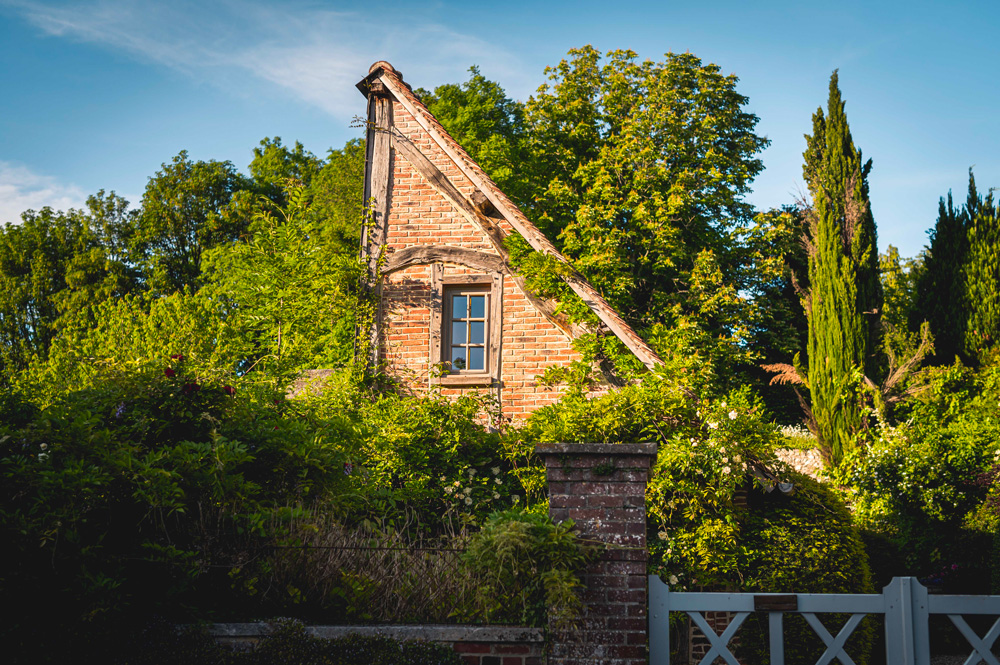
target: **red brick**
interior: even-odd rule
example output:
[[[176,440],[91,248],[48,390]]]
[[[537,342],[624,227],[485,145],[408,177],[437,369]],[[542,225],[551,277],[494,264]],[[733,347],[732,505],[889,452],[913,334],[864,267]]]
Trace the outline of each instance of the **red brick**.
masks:
[[[491,649],[490,644],[486,643],[470,642],[456,642],[454,645],[454,650],[459,653],[490,653]]]

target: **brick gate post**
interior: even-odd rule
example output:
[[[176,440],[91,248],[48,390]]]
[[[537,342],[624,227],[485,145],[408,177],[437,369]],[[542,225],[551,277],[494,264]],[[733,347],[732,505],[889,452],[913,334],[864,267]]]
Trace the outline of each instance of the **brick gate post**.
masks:
[[[572,518],[581,536],[606,543],[606,548],[599,561],[589,567],[583,578],[584,616],[575,630],[553,631],[548,665],[645,665],[647,661],[648,626],[647,621],[648,603],[645,492],[649,471],[656,454],[656,444],[572,444],[540,444],[535,448],[546,466],[551,518],[557,522]]]

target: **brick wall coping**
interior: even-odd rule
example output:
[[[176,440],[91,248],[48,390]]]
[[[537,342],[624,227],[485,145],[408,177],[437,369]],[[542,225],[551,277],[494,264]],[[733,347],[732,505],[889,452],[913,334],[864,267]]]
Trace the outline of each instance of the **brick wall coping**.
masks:
[[[476,642],[483,643],[496,642],[543,643],[545,639],[542,629],[518,626],[423,625],[321,626],[306,626],[306,633],[317,638],[334,639],[353,634],[369,636],[385,636],[399,641],[420,640],[435,642]],[[267,635],[270,631],[270,624],[263,622],[254,623],[216,623],[208,626],[208,634],[217,638],[257,638]]]
[[[607,455],[647,455],[655,458],[657,450],[657,444],[653,443],[544,443],[536,445],[535,450],[539,455],[554,454],[568,454],[579,455],[584,454]]]

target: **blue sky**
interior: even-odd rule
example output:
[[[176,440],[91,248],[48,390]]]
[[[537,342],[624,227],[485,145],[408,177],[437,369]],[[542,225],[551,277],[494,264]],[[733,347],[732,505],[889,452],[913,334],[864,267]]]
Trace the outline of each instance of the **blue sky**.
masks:
[[[351,2],[150,2],[110,0],[68,2],[0,0],[0,222],[14,222],[25,208],[78,206],[97,189],[113,190],[137,203],[148,178],[182,149],[196,159],[229,160],[244,169],[261,138],[279,136],[321,154],[357,135],[350,119],[364,112],[364,100],[354,87],[374,60],[388,59],[415,88],[464,81],[473,63],[515,98],[525,100],[544,79],[543,68],[558,63],[570,48],[590,43],[600,49],[631,48],[644,58],[661,59],[664,52],[691,52],[741,78],[738,88],[760,120],[757,131],[772,140],[750,200],[762,209],[791,202],[802,191],[801,154],[814,110],[825,103],[830,72],[837,67],[855,141],[874,162],[870,193],[882,249],[895,244],[905,257],[919,253],[936,218],[937,200],[951,188],[963,200],[970,165],[981,188],[1000,184],[1000,133],[996,128],[1000,99],[995,70],[1000,61],[1000,2],[672,2]]]

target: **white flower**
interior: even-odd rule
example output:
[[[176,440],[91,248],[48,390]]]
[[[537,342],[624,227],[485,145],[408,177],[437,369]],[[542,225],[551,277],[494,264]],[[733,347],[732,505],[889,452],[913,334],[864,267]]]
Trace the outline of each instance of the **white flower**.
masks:
[[[492,466],[491,471],[493,475],[498,475],[500,472],[500,468],[498,467],[493,467]]]
[[[494,492],[493,495],[493,499],[495,500],[500,498],[500,497],[499,493]]]
[[[43,451],[44,451],[48,448],[48,444],[46,443],[41,443],[39,446],[39,448]]]
[[[446,482],[446,476],[441,476],[440,480],[441,480],[442,484],[444,482]]]
[[[721,404],[721,406],[723,409],[726,408],[727,404],[724,400]]]
[[[662,530],[657,533],[657,535],[661,540],[665,540],[667,537],[667,533]]]
[[[495,478],[494,481],[497,485],[501,485],[503,484],[501,479],[499,478]]]
[[[730,420],[735,420],[737,417],[737,413],[735,410],[731,410],[728,414]]]
[[[731,468],[732,467],[726,466],[724,467],[723,468],[723,473],[727,475],[731,474]]]
[[[728,464],[729,462],[729,458],[727,457],[723,457],[722,460],[724,464]]]
[[[666,551],[666,553],[668,556],[672,554],[672,548],[668,548]]]
[[[470,495],[472,491],[472,489],[471,487],[467,487],[463,489],[465,495]]]
[[[724,447],[720,447],[719,452],[723,454],[727,453],[726,452],[726,448],[723,446]]]
[[[472,500],[470,497],[466,497],[464,501],[464,502],[466,505],[470,505],[472,504]]]
[[[446,487],[445,490],[446,493],[450,495],[451,494],[454,492],[454,488],[452,487]]]
[[[698,442],[692,439],[692,447],[696,447],[695,448],[698,446]]]
[[[708,427],[713,430],[718,428],[718,423],[711,421],[710,420],[707,424]]]
[[[675,575],[670,575],[669,579],[669,583],[672,585],[676,585],[679,581],[677,576]]]
[[[459,487],[461,486],[461,482],[459,481],[454,481],[453,486],[455,487]]]

